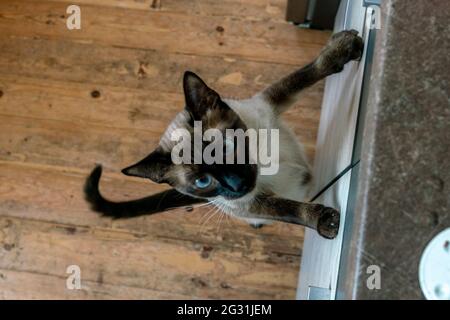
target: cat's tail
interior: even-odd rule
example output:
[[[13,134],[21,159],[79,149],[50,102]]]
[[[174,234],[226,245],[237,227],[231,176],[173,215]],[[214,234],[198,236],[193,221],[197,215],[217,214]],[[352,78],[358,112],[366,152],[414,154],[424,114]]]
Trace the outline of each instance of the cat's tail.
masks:
[[[205,202],[205,200],[192,197],[182,194],[174,189],[170,189],[147,197],[135,200],[120,202],[109,201],[102,196],[99,190],[99,183],[102,172],[102,168],[99,164],[93,170],[86,180],[84,187],[85,200],[90,203],[92,210],[102,214],[104,216],[111,217],[115,219],[128,218],[144,215],[148,215],[180,207],[189,206],[198,203]]]

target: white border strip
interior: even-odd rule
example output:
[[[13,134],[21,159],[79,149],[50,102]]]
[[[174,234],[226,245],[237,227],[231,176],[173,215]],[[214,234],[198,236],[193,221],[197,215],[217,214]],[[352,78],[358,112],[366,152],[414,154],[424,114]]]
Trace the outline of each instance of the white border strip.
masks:
[[[317,149],[314,169],[315,177],[315,190],[319,190],[351,163],[356,126],[361,93],[366,53],[365,51],[361,61],[348,63],[341,73],[331,76],[326,81],[317,144]],[[297,294],[297,299],[307,300],[315,297],[309,297],[310,288],[327,289],[329,293],[328,298],[334,301],[336,294],[336,290],[342,244],[346,210],[350,184],[351,169],[317,200],[317,202],[339,209],[341,213],[340,233],[335,240],[328,240],[319,236],[316,231],[306,229]],[[365,15],[366,9],[363,5],[363,0],[342,1],[338,14],[335,32],[345,29],[354,29],[359,31],[361,36],[365,37],[366,43],[369,32],[365,32]],[[322,293],[320,300],[326,298]]]

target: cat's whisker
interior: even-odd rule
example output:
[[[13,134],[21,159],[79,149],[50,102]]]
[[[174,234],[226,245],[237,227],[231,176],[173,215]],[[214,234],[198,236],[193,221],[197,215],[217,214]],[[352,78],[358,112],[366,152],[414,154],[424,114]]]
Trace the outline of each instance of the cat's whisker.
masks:
[[[226,213],[222,211],[220,216],[219,221],[218,232],[217,232],[219,235],[221,225],[224,215],[226,215]]]
[[[221,203],[220,205],[220,209],[222,213],[221,218],[219,222],[219,230],[220,232],[220,228],[222,220],[224,217],[228,224],[229,226],[229,221],[228,219],[230,218],[227,210],[226,210],[227,208],[225,204]]]
[[[233,223],[232,219],[229,214],[226,214],[225,216],[225,220],[227,224],[231,229],[233,226],[234,225],[230,224],[230,219]]]
[[[219,210],[219,208],[217,207],[215,207],[216,211],[215,209],[214,211],[206,220],[201,226],[201,227],[200,231],[202,232],[203,231],[203,227],[205,227],[207,223],[210,219],[216,215]]]
[[[219,204],[218,209],[218,216],[216,220],[216,234],[218,231],[218,229],[221,216],[223,212],[221,209],[221,207]]]
[[[214,208],[214,205],[210,204],[208,204],[209,208],[205,211],[207,212],[202,212],[200,216],[198,217],[197,222],[201,225],[204,220],[210,213]]]
[[[208,202],[198,205],[195,206],[198,208],[204,207],[209,205],[214,204],[214,201],[208,201]]]
[[[199,223],[201,224],[199,225],[202,225],[202,221],[203,223],[206,218],[207,217],[211,214],[211,212],[215,210],[216,208],[213,204],[210,209],[204,214],[203,215],[200,219]]]
[[[203,225],[203,224],[208,217],[209,219],[209,216],[213,214],[213,213],[216,209],[217,208],[213,206],[204,216],[203,215],[199,223],[201,224],[199,225]]]
[[[215,200],[211,200],[203,204],[196,206],[196,208],[201,208],[209,206],[211,206],[213,209],[216,205]],[[207,214],[203,214],[203,218],[205,215]],[[209,210],[208,213],[210,212]]]

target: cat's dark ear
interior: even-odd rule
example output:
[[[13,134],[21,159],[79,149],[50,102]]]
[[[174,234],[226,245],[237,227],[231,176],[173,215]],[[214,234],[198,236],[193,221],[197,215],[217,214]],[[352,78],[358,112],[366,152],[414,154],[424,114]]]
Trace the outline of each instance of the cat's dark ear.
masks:
[[[185,97],[186,107],[189,112],[194,118],[196,120],[201,120],[202,116],[205,114],[208,109],[224,107],[225,105],[221,100],[219,94],[212,89],[208,87],[205,83],[199,76],[192,72],[186,71],[184,75],[183,81],[183,85]]]
[[[172,164],[170,153],[165,152],[158,148],[146,157],[140,161],[135,164],[128,167],[122,170],[122,173],[129,176],[133,176],[151,179],[153,181],[157,183],[161,183],[166,182],[164,177],[168,170],[171,168]]]

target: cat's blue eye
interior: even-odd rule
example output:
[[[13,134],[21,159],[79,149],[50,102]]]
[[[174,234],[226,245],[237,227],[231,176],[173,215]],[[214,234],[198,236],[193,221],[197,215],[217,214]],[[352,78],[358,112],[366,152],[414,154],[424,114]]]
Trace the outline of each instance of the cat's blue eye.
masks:
[[[201,177],[196,179],[195,182],[196,187],[200,189],[204,189],[210,186],[212,182],[212,177],[209,175],[205,175]]]

